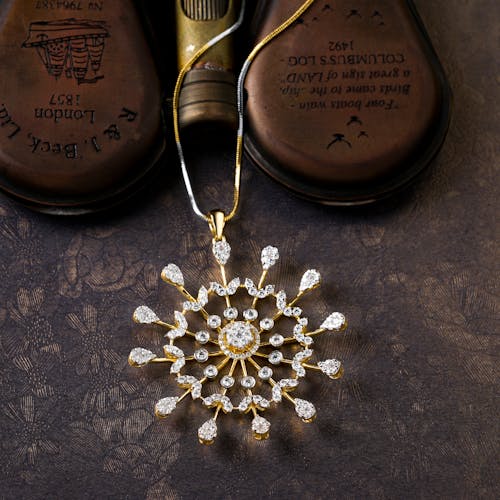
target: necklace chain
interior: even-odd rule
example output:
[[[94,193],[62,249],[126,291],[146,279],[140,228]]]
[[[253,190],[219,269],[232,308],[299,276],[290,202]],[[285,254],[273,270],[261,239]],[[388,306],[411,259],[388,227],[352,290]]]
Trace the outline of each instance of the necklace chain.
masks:
[[[243,23],[245,7],[245,0],[242,0],[239,16],[235,23],[225,30],[211,39],[199,49],[195,53],[181,69],[178,75],[173,96],[173,118],[174,134],[184,182],[192,208],[197,216],[209,223],[213,234],[218,230],[222,233],[223,225],[237,214],[240,199],[241,167],[243,152],[244,116],[244,85],[246,76],[251,64],[261,49],[290,26],[311,6],[314,0],[307,0],[285,21],[256,44],[245,60],[238,77],[237,88],[237,100],[238,126],[236,142],[233,205],[227,215],[223,214],[223,221],[220,216],[221,212],[215,212],[218,216],[218,222],[213,213],[203,214],[196,200],[185,160],[180,136],[179,115],[179,100],[181,90],[186,74],[203,54],[223,39],[236,31]]]

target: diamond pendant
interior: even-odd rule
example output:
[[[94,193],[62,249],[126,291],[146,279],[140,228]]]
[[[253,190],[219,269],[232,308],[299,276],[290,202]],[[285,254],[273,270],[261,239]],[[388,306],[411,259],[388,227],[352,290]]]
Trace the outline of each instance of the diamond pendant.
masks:
[[[313,422],[317,411],[311,402],[290,396],[310,371],[322,372],[332,379],[339,379],[343,373],[342,363],[334,358],[312,363],[314,338],[327,331],[342,332],[347,325],[344,315],[338,312],[331,313],[317,329],[310,329],[308,319],[297,304],[302,297],[319,287],[321,279],[320,273],[312,268],[303,274],[296,296],[290,300],[284,290],[278,290],[274,284],[265,284],[269,272],[279,259],[278,248],[266,246],[261,253],[261,272],[259,280],[234,278],[227,280],[226,266],[231,254],[231,248],[225,237],[220,234],[213,239],[212,252],[220,268],[221,282],[211,282],[208,287],[200,286],[196,298],[186,290],[182,271],[174,264],[167,265],[160,274],[163,280],[177,289],[185,299],[181,311],[174,311],[174,319],[171,324],[164,322],[147,306],[138,306],[133,315],[134,322],[145,324],[154,324],[166,330],[162,357],[143,347],[134,348],[129,355],[129,363],[136,368],[153,363],[162,363],[168,366],[178,385],[184,392],[179,396],[169,396],[158,401],[155,406],[155,415],[160,418],[166,418],[189,396],[211,411],[212,415],[198,430],[199,441],[203,444],[212,444],[217,435],[217,420],[220,414],[252,414],[251,428],[254,438],[260,440],[269,438],[271,423],[261,415],[268,409],[284,400],[293,406],[297,415],[305,422]]]

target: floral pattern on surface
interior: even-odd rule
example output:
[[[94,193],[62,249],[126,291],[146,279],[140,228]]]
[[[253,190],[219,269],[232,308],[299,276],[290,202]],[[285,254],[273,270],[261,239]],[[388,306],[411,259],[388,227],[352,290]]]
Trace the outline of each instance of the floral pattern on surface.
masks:
[[[172,494],[173,490],[170,482],[174,480],[169,473],[170,465],[177,459],[180,447],[177,432],[166,433],[160,424],[156,422],[153,416],[144,409],[137,408],[128,410],[113,417],[104,418],[96,415],[89,421],[80,421],[72,423],[68,430],[67,437],[72,454],[82,460],[92,460],[94,455],[100,456],[100,463],[95,465],[95,473],[103,472],[118,477],[126,478],[141,483],[147,496],[151,492],[166,495]]]
[[[45,301],[45,290],[41,287],[36,287],[33,289],[20,288],[17,292],[15,302],[9,304],[10,316],[17,326],[6,331],[1,341],[6,351],[11,355],[15,355],[28,352],[48,353],[56,356],[60,354],[61,347],[54,334],[50,320],[47,316]]]
[[[7,459],[22,469],[28,466],[34,466],[42,460],[44,455],[56,455],[60,450],[60,446],[56,438],[56,427],[55,418],[51,417],[46,405],[43,409],[38,405],[34,396],[27,395],[14,402],[7,403],[1,408],[2,416],[11,432],[3,439],[2,448]]]
[[[348,210],[320,206],[294,198],[245,161],[242,203],[237,221],[227,228],[238,261],[272,241],[295,264],[278,269],[277,280],[287,289],[299,270],[312,261],[325,272],[322,295],[306,305],[320,314],[332,303],[350,319],[350,333],[336,343],[325,341],[324,356],[337,356],[346,363],[346,375],[336,388],[318,378],[302,388],[320,401],[316,426],[274,423],[272,441],[254,442],[244,425],[225,426],[213,448],[202,448],[194,441],[179,446],[179,439],[200,423],[189,407],[165,422],[153,420],[151,401],[164,396],[165,373],[153,366],[139,373],[126,365],[124,358],[138,342],[161,348],[163,338],[147,328],[134,329],[128,321],[138,303],[146,303],[164,317],[171,317],[175,295],[158,286],[159,270],[166,261],[181,263],[190,289],[202,276],[217,278],[207,253],[206,227],[191,214],[170,150],[160,169],[168,173],[142,198],[133,199],[114,212],[86,218],[65,219],[37,214],[0,195],[0,270],[2,277],[0,308],[0,479],[2,498],[131,498],[135,499],[248,498],[496,498],[498,494],[498,453],[497,410],[499,289],[498,284],[498,178],[499,122],[496,67],[498,2],[455,0],[440,2],[415,1],[452,83],[455,103],[450,132],[443,149],[426,176],[412,188],[380,205]],[[202,157],[207,194],[216,201],[224,198],[232,152],[222,156]],[[157,16],[163,27],[167,17]]]
[[[125,249],[114,239],[118,234],[118,230],[112,229],[87,231],[74,237],[65,253],[58,271],[59,281],[59,291],[61,295],[74,298],[82,295],[85,286],[96,292],[115,292],[129,287],[135,283],[144,266],[136,249],[132,245]]]
[[[99,324],[98,310],[90,304],[84,304],[81,314],[71,313],[66,316],[66,321],[70,328],[80,335],[80,340],[75,350],[69,353],[70,357],[76,359],[75,367],[77,375],[83,375],[91,373],[96,374],[102,369],[119,363],[121,359],[119,354],[110,348],[109,336]]]

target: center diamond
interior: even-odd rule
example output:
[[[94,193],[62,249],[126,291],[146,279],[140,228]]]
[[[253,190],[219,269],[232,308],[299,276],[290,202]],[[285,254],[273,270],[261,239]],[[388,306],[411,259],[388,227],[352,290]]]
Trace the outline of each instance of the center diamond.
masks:
[[[253,355],[258,349],[260,342],[260,338],[258,330],[252,325],[246,322],[240,321],[236,321],[230,323],[223,328],[220,333],[218,339],[221,350],[228,356],[234,359],[244,359]]]

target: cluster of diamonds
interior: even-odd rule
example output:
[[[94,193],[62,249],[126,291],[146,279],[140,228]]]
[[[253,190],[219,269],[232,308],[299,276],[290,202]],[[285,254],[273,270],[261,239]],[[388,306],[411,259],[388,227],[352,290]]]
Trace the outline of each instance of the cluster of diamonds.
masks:
[[[311,269],[303,274],[297,295],[289,301],[284,290],[276,291],[275,285],[265,283],[269,271],[279,260],[278,248],[266,246],[261,253],[262,274],[257,284],[250,278],[243,280],[237,277],[228,281],[225,267],[230,257],[231,248],[227,240],[213,241],[212,250],[221,272],[221,283],[212,282],[208,288],[201,286],[196,298],[185,289],[184,277],[178,266],[170,264],[163,269],[161,276],[163,280],[178,289],[185,299],[181,311],[175,311],[173,324],[163,322],[153,310],[146,306],[137,307],[133,315],[134,322],[142,324],[155,324],[167,331],[165,336],[168,340],[160,357],[143,347],[134,348],[129,355],[129,363],[136,368],[153,363],[170,364],[170,372],[184,392],[181,396],[164,397],[155,404],[155,415],[160,418],[167,418],[188,395],[194,400],[200,400],[204,406],[212,411],[212,417],[202,424],[198,431],[199,441],[203,444],[212,444],[217,435],[217,420],[221,412],[225,414],[237,412],[252,415],[251,430],[257,440],[268,439],[271,423],[261,415],[273,405],[285,400],[292,404],[297,415],[305,422],[312,422],[316,416],[316,409],[312,403],[303,399],[293,398],[290,393],[295,390],[308,371],[322,372],[332,379],[339,379],[343,373],[342,363],[334,358],[312,363],[314,337],[327,331],[340,332],[346,328],[346,318],[338,311],[329,315],[317,329],[309,330],[307,318],[297,303],[306,294],[320,286],[321,277],[318,271]],[[273,301],[273,315],[260,317],[257,306],[261,300]],[[223,313],[219,315],[208,312],[212,299],[224,300]],[[189,315],[201,316],[203,328],[190,330],[188,321]],[[233,304],[239,292],[248,297],[246,307],[238,309]],[[191,352],[184,352],[176,343],[185,338],[191,338]],[[279,329],[279,319],[288,318],[294,326],[283,329]],[[205,394],[208,381],[216,384],[217,391]],[[288,372],[287,378],[276,378],[275,371],[282,373],[284,366]],[[287,359],[285,346],[293,352]],[[195,364],[198,376],[192,372]]]

